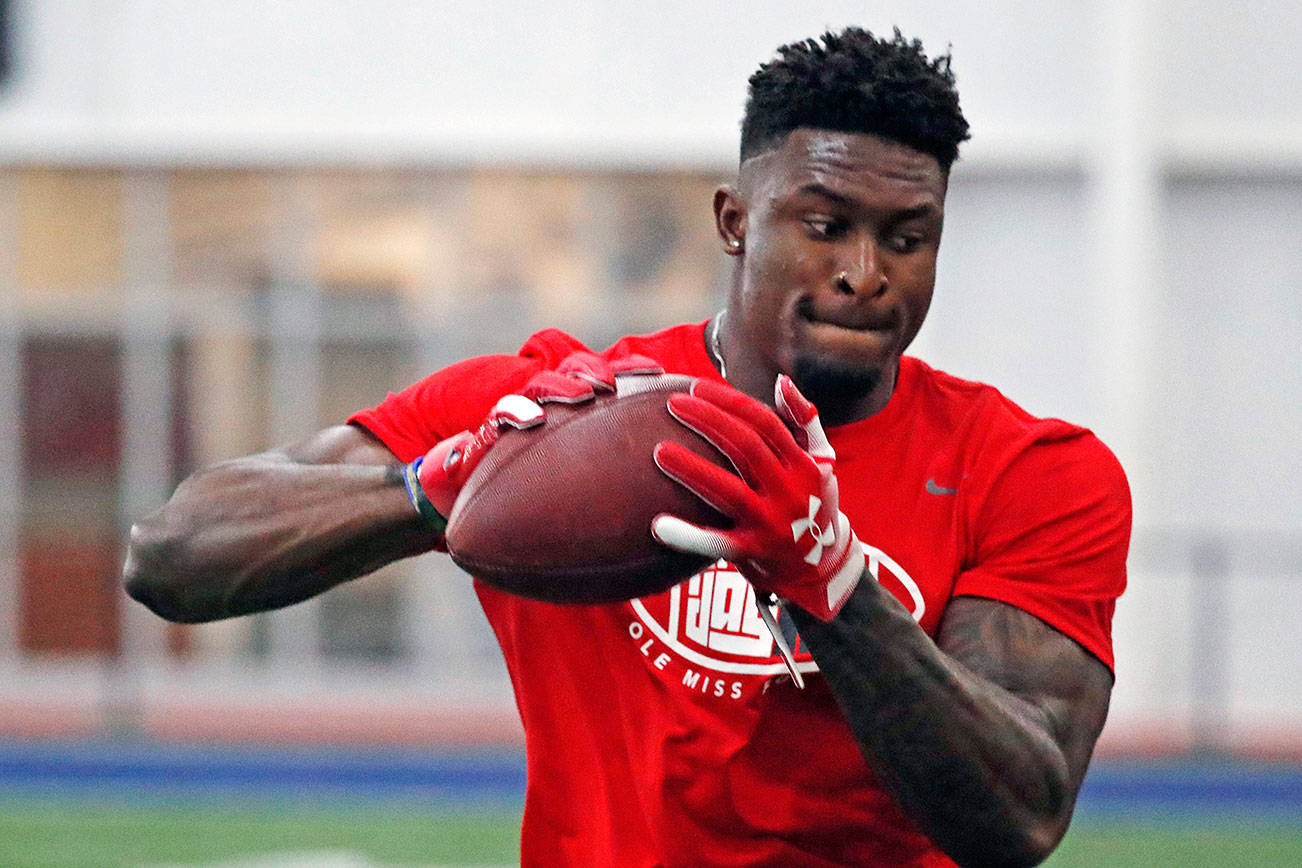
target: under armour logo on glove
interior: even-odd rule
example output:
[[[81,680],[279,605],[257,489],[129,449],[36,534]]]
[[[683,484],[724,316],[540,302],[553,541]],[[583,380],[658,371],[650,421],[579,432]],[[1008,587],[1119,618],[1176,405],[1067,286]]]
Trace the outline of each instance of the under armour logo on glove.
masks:
[[[829,620],[843,607],[864,571],[863,551],[845,516],[839,510],[834,453],[819,422],[817,411],[785,375],[778,377],[775,393],[777,413],[727,385],[699,379],[688,394],[674,394],[667,403],[673,417],[706,439],[730,459],[738,473],[730,473],[673,442],[658,443],[654,456],[662,471],[733,521],[733,526],[725,530],[697,526],[671,515],[656,516],[651,531],[660,542],[682,551],[729,560],[760,592],[772,592],[823,620]]]
[[[815,566],[821,559],[824,547],[832,544],[835,540],[835,535],[830,524],[825,528],[820,529],[816,522],[816,517],[821,506],[821,499],[814,495],[810,495],[809,502],[809,513],[807,517],[792,522],[793,541],[798,542],[806,532],[813,538],[814,544],[810,551],[805,557],[805,562]]]

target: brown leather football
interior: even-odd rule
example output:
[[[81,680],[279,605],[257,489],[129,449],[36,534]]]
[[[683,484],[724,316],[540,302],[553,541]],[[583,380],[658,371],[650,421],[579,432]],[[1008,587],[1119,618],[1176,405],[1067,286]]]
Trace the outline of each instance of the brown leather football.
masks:
[[[537,600],[583,603],[617,601],[656,593],[669,588],[709,565],[707,559],[670,550],[654,540],[649,525],[663,511],[711,527],[728,527],[727,519],[659,471],[652,454],[658,441],[673,440],[730,471],[732,466],[712,445],[674,420],[665,406],[670,393],[689,389],[691,377],[669,375],[657,377],[622,377],[618,395],[603,395],[581,405],[546,404],[546,423],[528,431],[506,430],[463,487],[452,511],[445,537],[452,559],[472,575],[503,590]]]

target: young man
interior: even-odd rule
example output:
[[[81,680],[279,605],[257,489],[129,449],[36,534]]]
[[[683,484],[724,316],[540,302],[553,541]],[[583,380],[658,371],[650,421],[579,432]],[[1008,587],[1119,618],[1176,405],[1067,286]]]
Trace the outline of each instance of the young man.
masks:
[[[449,367],[297,446],[219,465],[187,479],[166,506],[134,528],[126,571],[130,594],[170,619],[207,620],[289,605],[401,557],[436,548],[456,490],[503,426],[543,424],[548,400],[583,401],[631,373],[655,368],[699,378],[691,394],[671,399],[671,412],[727,452],[741,477],[723,474],[669,446],[655,450],[660,469],[734,519],[729,532],[709,531],[663,515],[651,529],[664,544],[726,560],[663,595],[598,607],[529,602],[477,584],[479,596],[506,656],[526,732],[529,770],[522,848],[524,864],[590,866],[1031,864],[1044,859],[1064,835],[1113,684],[1109,621],[1124,580],[1131,511],[1126,481],[1112,454],[1084,428],[1031,417],[990,387],[956,379],[904,355],[931,302],[949,169],[967,133],[946,56],[928,61],[918,43],[853,30],[785,47],[752,77],[737,183],[717,191],[713,207],[724,252],[735,259],[726,309],[709,322],[621,340],[597,356],[559,331],[540,332],[516,355],[476,358]],[[795,684],[758,615],[756,591],[782,601],[779,631],[792,646],[805,687]]]

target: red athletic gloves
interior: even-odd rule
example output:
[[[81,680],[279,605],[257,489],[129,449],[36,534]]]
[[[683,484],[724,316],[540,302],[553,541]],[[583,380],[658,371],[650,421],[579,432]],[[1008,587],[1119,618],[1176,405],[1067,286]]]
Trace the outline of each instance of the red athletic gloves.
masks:
[[[537,402],[520,394],[510,394],[499,399],[477,431],[464,430],[438,443],[424,456],[407,465],[404,471],[404,481],[410,502],[435,532],[441,535],[446,528],[447,520],[460,490],[505,426],[526,429],[544,422],[544,412]]]
[[[705,529],[669,515],[658,516],[652,523],[652,535],[673,549],[731,561],[760,592],[773,593],[826,622],[839,611],[859,581],[864,568],[863,550],[844,515],[839,510],[834,453],[820,424],[816,409],[784,374],[776,382],[776,412],[729,386],[699,379],[689,393],[673,395],[667,404],[673,417],[705,438],[731,460],[740,478],[671,441],[658,444],[654,457],[662,471],[733,521],[731,530]]]
[[[534,375],[517,393],[504,396],[494,405],[487,418],[476,431],[463,431],[438,443],[423,457],[406,466],[404,476],[407,493],[413,506],[441,536],[461,488],[506,426],[524,430],[545,422],[544,403],[580,403],[592,400],[598,392],[614,392],[616,385],[615,376],[663,373],[653,360],[636,355],[610,362],[592,353],[580,352],[566,357],[555,370],[547,370]]]

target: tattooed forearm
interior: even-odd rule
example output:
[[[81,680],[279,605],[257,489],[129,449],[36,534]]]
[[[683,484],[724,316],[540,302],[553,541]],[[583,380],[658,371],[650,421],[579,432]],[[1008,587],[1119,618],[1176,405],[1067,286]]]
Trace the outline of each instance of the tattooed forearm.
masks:
[[[1090,753],[1106,713],[1112,678],[1107,669],[1070,639],[1023,611],[988,599],[958,598],[951,602],[935,643],[920,630],[902,606],[876,583],[865,581],[838,618],[826,624],[794,611],[801,634],[833,688],[868,762],[901,804],[938,845],[962,864],[1034,864],[1045,858],[1064,834]]]

